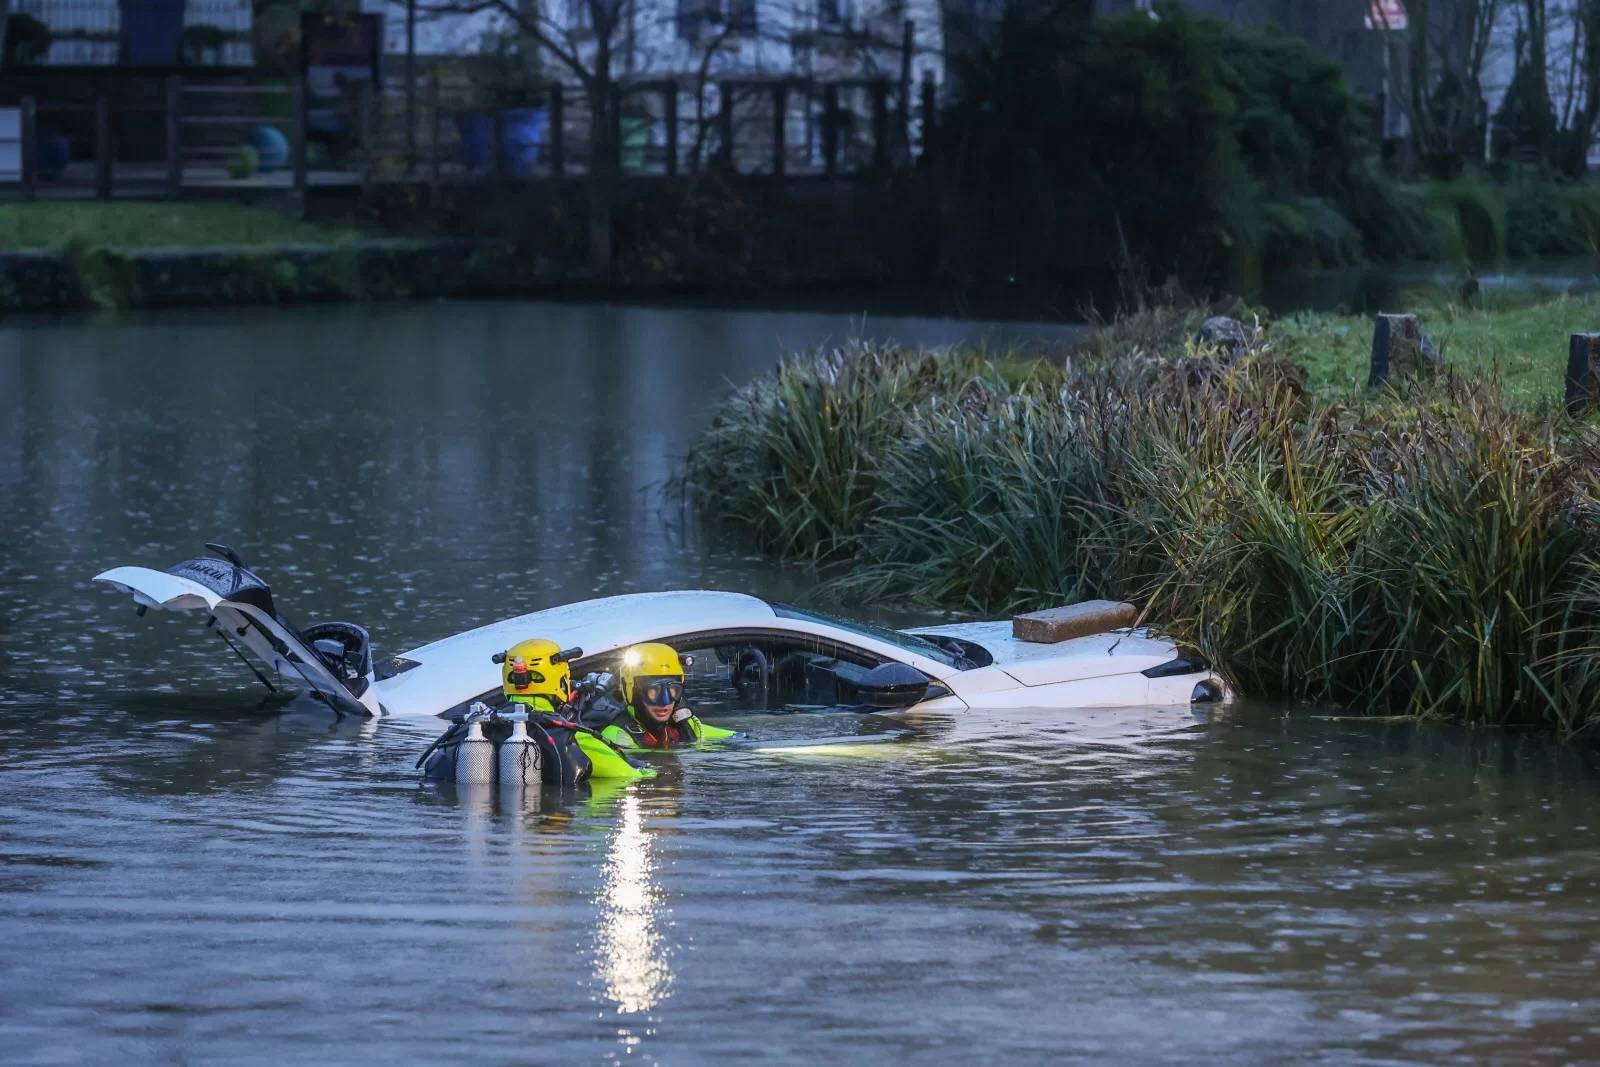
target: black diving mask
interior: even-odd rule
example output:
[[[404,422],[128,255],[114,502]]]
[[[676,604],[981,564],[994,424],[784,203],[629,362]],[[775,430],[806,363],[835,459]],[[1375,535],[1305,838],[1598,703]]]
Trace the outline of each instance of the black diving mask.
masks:
[[[683,695],[683,683],[675,679],[659,679],[646,682],[642,687],[643,703],[651,707],[676,706]]]

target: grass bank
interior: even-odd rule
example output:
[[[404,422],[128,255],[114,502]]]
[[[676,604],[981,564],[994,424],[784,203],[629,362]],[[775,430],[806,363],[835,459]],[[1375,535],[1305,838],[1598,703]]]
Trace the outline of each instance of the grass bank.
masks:
[[[1194,315],[1170,308],[1112,325],[1086,344],[1040,359],[860,346],[794,358],[733,396],[689,456],[684,485],[701,508],[774,554],[832,563],[836,592],[991,613],[1099,596],[1131,599],[1179,640],[1200,647],[1250,696],[1331,703],[1357,711],[1451,718],[1475,724],[1543,725],[1572,736],[1600,723],[1600,432],[1574,424],[1555,408],[1519,402],[1492,374],[1456,373],[1378,393],[1309,388],[1312,356],[1340,368],[1348,354],[1324,350],[1317,339],[1338,323],[1296,324],[1280,352],[1273,341],[1234,361],[1181,345]]]
[[[1600,329],[1600,296],[1589,294],[1537,301],[1523,296],[1487,307],[1474,307],[1422,295],[1406,309],[1417,311],[1430,338],[1440,347],[1446,362],[1462,374],[1480,378],[1497,377],[1508,402],[1529,407],[1551,401],[1563,395],[1567,342],[1572,333]],[[1271,323],[1270,332],[1275,353],[1305,370],[1307,387],[1324,396],[1365,386],[1373,327],[1371,317],[1303,312]]]
[[[0,204],[0,249],[49,251],[71,248],[135,249],[177,247],[323,245],[344,243],[361,238],[359,231],[295,221],[266,208],[239,205],[147,202],[37,202]]]

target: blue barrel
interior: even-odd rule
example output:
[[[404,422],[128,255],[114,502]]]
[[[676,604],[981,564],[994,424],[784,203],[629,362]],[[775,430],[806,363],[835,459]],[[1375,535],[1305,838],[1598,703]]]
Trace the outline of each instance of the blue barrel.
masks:
[[[287,139],[281,131],[271,126],[262,125],[254,128],[247,142],[256,152],[261,172],[285,168],[288,164],[289,150]]]
[[[503,135],[502,157],[507,173],[519,176],[527,176],[534,173],[548,123],[548,110],[544,108],[512,108],[501,111]]]
[[[540,149],[544,142],[549,114],[546,108],[508,108],[499,112],[502,128],[501,162],[507,172],[520,177],[534,174]],[[490,164],[490,148],[494,115],[486,113],[468,113],[455,116],[463,166],[474,171],[488,169]]]

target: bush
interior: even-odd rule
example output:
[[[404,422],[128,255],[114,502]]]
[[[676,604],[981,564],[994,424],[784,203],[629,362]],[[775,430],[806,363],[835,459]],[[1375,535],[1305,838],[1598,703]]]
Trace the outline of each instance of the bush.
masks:
[[[226,167],[228,176],[239,181],[253,176],[257,173],[259,161],[256,150],[251,145],[240,145],[231,151],[227,158]]]
[[[1313,400],[1299,370],[1262,351],[1230,361],[1164,345],[1136,345],[1117,358],[1114,344],[1080,349],[1063,367],[1010,378],[974,354],[918,354],[865,347],[791,363],[740,392],[691,455],[687,484],[710,514],[750,529],[779,553],[847,561],[832,588],[855,597],[892,597],[985,613],[1037,607],[1095,595],[1135,600],[1178,639],[1201,648],[1246,694],[1489,724],[1543,724],[1573,734],[1600,723],[1600,445],[1540,412],[1508,407],[1494,378],[1466,381],[1446,373],[1433,388]]]
[[[1500,262],[1506,254],[1506,208],[1505,199],[1498,188],[1484,181],[1464,180],[1434,183],[1426,188],[1431,206],[1438,210],[1446,226],[1453,220],[1460,237],[1460,250],[1466,260],[1475,263],[1484,264]]]

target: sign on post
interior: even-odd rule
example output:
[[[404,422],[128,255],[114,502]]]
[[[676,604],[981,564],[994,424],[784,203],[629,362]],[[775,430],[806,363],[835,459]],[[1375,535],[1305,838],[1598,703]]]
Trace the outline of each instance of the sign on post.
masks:
[[[1404,0],[1369,0],[1365,23],[1367,29],[1385,31],[1405,31],[1409,25]]]
[[[369,13],[338,15],[307,12],[301,14],[301,58],[306,90],[305,114],[308,131],[315,137],[344,146],[358,142],[365,131],[365,111],[381,85],[382,15]]]
[[[0,107],[0,183],[19,183],[22,179],[22,130],[21,109],[17,107]]]

